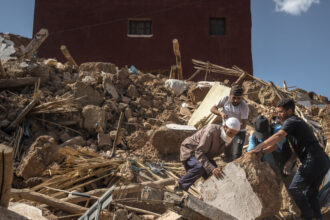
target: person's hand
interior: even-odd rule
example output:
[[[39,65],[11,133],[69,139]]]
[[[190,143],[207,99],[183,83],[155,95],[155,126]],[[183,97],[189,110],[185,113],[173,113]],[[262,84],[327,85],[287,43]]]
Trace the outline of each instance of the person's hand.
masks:
[[[286,175],[290,175],[292,172],[293,161],[292,163],[289,159],[289,161],[287,161],[283,168],[283,173]]]
[[[223,112],[220,112],[220,116],[222,117],[222,120],[224,120],[228,118],[228,115]]]
[[[213,168],[212,174],[218,179],[223,179],[224,175],[224,173],[223,173],[221,168],[215,168],[214,170]]]

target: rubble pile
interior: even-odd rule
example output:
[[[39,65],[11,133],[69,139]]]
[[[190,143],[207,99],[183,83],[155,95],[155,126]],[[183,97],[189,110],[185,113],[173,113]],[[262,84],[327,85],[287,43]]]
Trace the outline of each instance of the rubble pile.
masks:
[[[13,35],[0,35],[1,55],[3,71],[0,80],[0,143],[13,147],[14,157],[14,176],[12,198],[17,201],[25,199],[49,214],[48,218],[71,216],[76,219],[84,213],[95,201],[95,197],[100,197],[110,188],[114,186],[113,195],[114,202],[109,210],[103,210],[102,215],[116,219],[153,219],[168,214],[168,209],[178,204],[165,205],[141,199],[141,190],[148,185],[157,191],[143,189],[148,191],[148,197],[158,200],[166,200],[160,190],[172,191],[174,182],[184,174],[184,168],[178,160],[180,143],[196,131],[192,130],[182,131],[172,130],[165,125],[172,124],[186,125],[213,85],[213,82],[198,82],[168,81],[167,75],[131,72],[129,68],[103,62],[88,62],[78,66],[67,63],[61,63],[56,60],[33,57],[23,57],[24,49],[30,41]],[[245,98],[249,106],[248,132],[253,130],[252,123],[258,115],[262,114],[271,119],[275,114],[275,106],[281,94],[294,98],[298,105],[299,116],[303,117],[312,127],[318,138],[330,155],[329,138],[329,102],[326,97],[300,89],[288,90],[257,81],[249,80],[243,82]],[[253,195],[254,210],[247,214],[252,218],[264,218],[277,215],[284,200],[290,200],[281,197],[281,183],[269,166],[262,170],[265,175],[260,175],[262,162],[250,163],[251,158],[244,157],[236,163],[226,166],[229,179],[220,182],[224,187],[231,184],[230,173],[243,172],[246,179],[240,179],[250,191],[249,196]],[[209,201],[222,198],[212,198],[212,187],[201,193],[198,187],[192,186],[188,193],[196,197],[204,196],[205,208]],[[228,213],[222,214],[230,219],[240,218],[242,213],[232,212],[228,208]],[[88,194],[94,196],[89,198],[69,194],[64,191]],[[218,157],[217,161],[222,167],[226,164]],[[246,194],[237,186],[237,193]],[[273,195],[269,194],[270,190],[278,192]],[[194,199],[189,198],[192,203],[196,205]],[[231,193],[221,199],[229,198]],[[236,200],[231,200],[234,204],[238,204]],[[228,86],[228,82],[220,84]],[[189,209],[182,213],[190,213]]]

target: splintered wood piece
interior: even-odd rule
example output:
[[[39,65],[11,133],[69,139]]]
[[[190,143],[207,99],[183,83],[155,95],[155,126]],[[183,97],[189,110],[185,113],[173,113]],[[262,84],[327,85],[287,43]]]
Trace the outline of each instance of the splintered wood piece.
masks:
[[[120,130],[124,114],[124,112],[121,112],[117,128],[116,133],[115,140],[114,140],[112,149],[110,155],[110,157],[113,157],[115,154],[117,143],[118,138],[120,134],[119,135],[120,131]]]
[[[9,204],[11,186],[12,182],[13,172],[13,150],[12,148],[2,144],[0,144],[0,206],[6,207],[7,208]]]
[[[23,56],[23,57],[28,58],[33,56],[34,54],[38,49],[41,45],[46,39],[48,36],[49,35],[48,30],[43,28],[36,34],[27,46],[24,51]]]
[[[69,63],[74,66],[78,66],[77,64],[71,55],[69,51],[65,45],[62,45],[60,48],[63,54]]]

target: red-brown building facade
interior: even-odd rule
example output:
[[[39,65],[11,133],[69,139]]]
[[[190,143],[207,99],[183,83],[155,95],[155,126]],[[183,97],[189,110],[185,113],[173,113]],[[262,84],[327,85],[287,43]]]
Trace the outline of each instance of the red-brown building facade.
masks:
[[[47,28],[50,34],[39,50],[38,55],[42,57],[54,57],[64,62],[64,58],[59,49],[61,45],[66,45],[77,63],[96,61],[112,62],[119,66],[133,65],[142,70],[150,70],[169,69],[175,62],[172,41],[175,37],[179,40],[183,69],[184,79],[194,72],[191,58],[206,61],[227,67],[238,66],[252,74],[251,35],[251,23],[250,0],[35,0],[34,33],[38,32],[41,28]],[[221,78],[213,74],[210,79]]]

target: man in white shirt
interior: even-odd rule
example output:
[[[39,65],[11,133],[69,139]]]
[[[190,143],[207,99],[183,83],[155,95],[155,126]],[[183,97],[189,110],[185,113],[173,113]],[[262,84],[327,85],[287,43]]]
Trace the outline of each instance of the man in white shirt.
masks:
[[[226,149],[231,149],[231,152],[226,152],[232,155],[226,155],[230,157],[230,160],[234,160],[238,158],[242,155],[242,150],[245,139],[246,131],[246,126],[248,118],[249,110],[247,103],[242,99],[243,91],[242,87],[239,85],[234,85],[231,89],[229,96],[224,97],[217,103],[211,108],[211,112],[221,117],[224,125],[227,118],[234,117],[241,121],[241,129],[235,137],[231,143],[231,147]],[[217,110],[222,107],[221,111]]]

